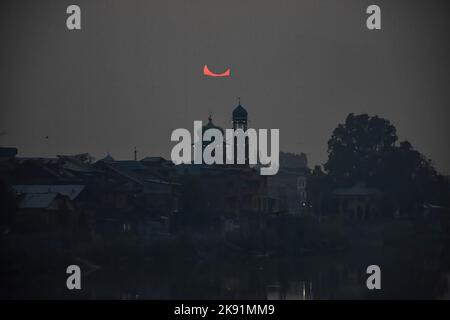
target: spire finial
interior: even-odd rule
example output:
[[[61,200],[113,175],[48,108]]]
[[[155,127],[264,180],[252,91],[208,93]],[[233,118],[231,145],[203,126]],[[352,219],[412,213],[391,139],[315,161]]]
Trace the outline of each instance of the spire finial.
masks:
[[[212,119],[211,112],[209,112],[208,121],[211,122],[212,122]]]
[[[238,105],[241,105],[241,97],[238,97]]]

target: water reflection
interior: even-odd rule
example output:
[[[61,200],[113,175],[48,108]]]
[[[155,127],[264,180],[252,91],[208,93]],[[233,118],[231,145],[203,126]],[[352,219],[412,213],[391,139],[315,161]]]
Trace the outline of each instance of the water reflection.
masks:
[[[375,249],[353,250],[344,252],[299,254],[288,252],[262,255],[226,247],[221,249],[218,245],[214,244],[205,249],[198,246],[193,250],[186,249],[150,251],[146,248],[139,252],[129,253],[128,249],[108,255],[107,263],[100,264],[91,272],[86,272],[86,266],[81,266],[85,273],[82,277],[82,291],[68,291],[65,286],[66,278],[65,268],[71,260],[66,261],[61,259],[60,265],[52,264],[47,268],[40,264],[34,263],[40,268],[33,272],[28,272],[25,268],[2,277],[0,289],[0,296],[7,298],[50,299],[54,298],[73,299],[256,299],[266,300],[282,299],[291,300],[331,299],[450,299],[450,262],[448,251],[434,245],[420,246],[414,245],[397,248],[391,246]],[[366,286],[366,267],[376,263],[381,269],[381,290],[368,290]],[[38,261],[44,263],[46,258]]]
[[[310,300],[314,299],[312,285],[312,281],[300,281],[298,282],[294,282],[288,283],[287,287],[282,286],[279,282],[276,282],[267,286],[267,300]]]
[[[161,269],[156,265],[149,268],[134,268],[118,270],[101,270],[90,275],[84,287],[88,298],[141,299],[254,299],[283,300],[337,299],[360,299],[439,298],[449,297],[447,281],[449,274],[430,273],[424,266],[431,262],[419,263],[415,267],[410,265],[408,260],[404,261],[397,260],[393,261],[381,260],[382,276],[382,290],[371,291],[366,288],[366,268],[370,263],[370,258],[358,255],[348,256],[321,256],[307,259],[280,257],[270,257],[263,259],[257,259],[250,257],[233,260],[222,259],[199,263],[185,264],[182,268],[167,270]]]

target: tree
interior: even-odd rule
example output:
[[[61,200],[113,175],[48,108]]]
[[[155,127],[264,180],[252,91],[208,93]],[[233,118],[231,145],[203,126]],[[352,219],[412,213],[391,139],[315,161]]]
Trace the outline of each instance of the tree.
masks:
[[[331,179],[334,186],[349,186],[357,182],[363,182],[371,186],[381,189],[394,206],[402,210],[409,211],[416,209],[425,202],[443,203],[447,201],[449,194],[449,180],[436,172],[430,160],[414,148],[408,141],[398,142],[396,128],[387,120],[375,116],[371,117],[366,114],[356,115],[352,113],[347,116],[344,124],[339,124],[328,143],[328,149],[329,157],[327,162],[324,166]]]
[[[328,207],[330,200],[329,196],[332,190],[330,188],[329,177],[323,172],[321,167],[316,165],[312,171],[308,179],[307,189],[308,199],[309,203],[312,205],[315,215],[322,216]]]
[[[375,175],[376,169],[382,161],[382,157],[393,147],[398,139],[395,128],[389,121],[375,116],[370,118],[367,114],[355,115],[352,113],[347,116],[344,124],[339,124],[338,127],[334,130],[331,138],[328,142],[328,149],[329,157],[327,163],[323,166],[329,174],[334,178],[347,184],[356,182],[360,180],[368,180]]]

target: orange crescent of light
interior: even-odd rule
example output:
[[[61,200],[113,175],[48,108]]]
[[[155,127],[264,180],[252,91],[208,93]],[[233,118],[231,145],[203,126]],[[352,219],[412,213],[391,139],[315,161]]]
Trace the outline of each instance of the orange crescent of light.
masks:
[[[228,69],[224,72],[219,74],[211,72],[206,64],[203,69],[203,72],[205,76],[219,77],[223,77],[230,76],[230,69]]]

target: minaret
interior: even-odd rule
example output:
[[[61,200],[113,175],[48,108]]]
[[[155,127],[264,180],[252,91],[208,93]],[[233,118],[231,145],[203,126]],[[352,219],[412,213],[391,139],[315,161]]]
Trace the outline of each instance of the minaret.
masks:
[[[248,114],[246,110],[241,105],[241,100],[239,96],[238,99],[238,106],[233,110],[232,117],[233,130],[242,129],[244,132],[247,131],[248,119]],[[246,137],[245,140],[245,164],[248,165],[249,163],[249,150],[248,137]],[[234,145],[234,159],[236,164],[237,162],[237,138],[235,138]]]
[[[244,130],[245,132],[247,129],[247,118],[248,114],[246,110],[241,105],[240,97],[238,97],[238,105],[233,111],[232,116],[233,128],[234,130],[239,129],[239,128]]]

